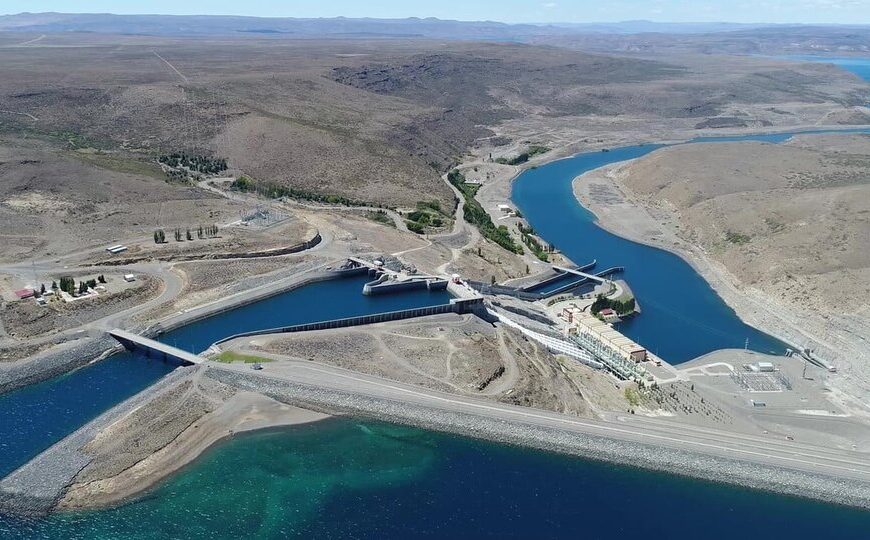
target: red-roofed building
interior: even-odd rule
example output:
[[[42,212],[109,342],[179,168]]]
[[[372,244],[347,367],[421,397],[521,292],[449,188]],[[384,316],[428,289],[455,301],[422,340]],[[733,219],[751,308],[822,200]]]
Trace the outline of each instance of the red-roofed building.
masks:
[[[35,291],[29,288],[25,288],[17,291],[16,290],[14,294],[20,299],[24,299],[31,298],[35,296]]]
[[[605,322],[616,322],[620,320],[618,315],[613,309],[609,308],[603,308],[599,313],[599,314]]]

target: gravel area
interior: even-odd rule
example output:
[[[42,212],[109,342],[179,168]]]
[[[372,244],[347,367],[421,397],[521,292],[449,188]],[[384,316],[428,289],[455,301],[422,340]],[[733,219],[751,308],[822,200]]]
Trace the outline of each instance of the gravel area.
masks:
[[[870,484],[858,481],[839,480],[825,476],[649,445],[575,433],[516,421],[508,422],[474,414],[453,412],[301,384],[251,374],[214,370],[210,370],[209,376],[244,390],[257,391],[289,404],[333,414],[344,414],[367,417],[504,443],[520,445],[620,464],[651,469],[698,478],[870,509]]]

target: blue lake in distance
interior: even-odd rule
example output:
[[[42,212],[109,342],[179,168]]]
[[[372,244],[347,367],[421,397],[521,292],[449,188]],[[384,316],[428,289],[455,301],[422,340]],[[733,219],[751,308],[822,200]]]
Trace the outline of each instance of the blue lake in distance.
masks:
[[[833,64],[843,69],[851,72],[865,80],[870,80],[870,58],[856,57],[830,57],[807,55],[791,55],[782,57],[791,60]]]

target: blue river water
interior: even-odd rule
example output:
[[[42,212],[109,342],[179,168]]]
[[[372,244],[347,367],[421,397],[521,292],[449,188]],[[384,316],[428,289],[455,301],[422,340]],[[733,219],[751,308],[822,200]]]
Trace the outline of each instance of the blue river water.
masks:
[[[665,146],[660,143],[617,148],[607,152],[600,151],[583,153],[525,171],[514,181],[512,199],[538,234],[579,265],[597,258],[599,270],[615,266],[626,266],[624,277],[634,292],[642,309],[642,314],[619,324],[619,330],[670,363],[679,364],[717,349],[747,347],[760,352],[782,354],[787,346],[780,341],[742,322],[736,314],[695,270],[681,258],[668,252],[633,242],[607,232],[596,224],[594,215],[579,204],[573,194],[572,183],[575,176],[612,163],[638,158]],[[780,143],[790,138],[792,133],[742,136],[698,138],[689,143],[751,141]],[[841,132],[866,132],[861,129],[846,129]],[[823,133],[828,131],[819,130],[801,133]]]
[[[36,520],[0,519],[0,538],[39,538],[44,539],[101,538],[149,539],[166,538],[355,538],[359,539],[428,538],[617,539],[621,538],[733,540],[737,538],[807,540],[866,539],[870,530],[870,512],[674,476],[403,427],[345,419],[334,419],[310,425],[242,435],[212,448],[189,467],[136,500],[113,509],[59,514]]]
[[[58,377],[8,393],[0,395],[0,477],[4,476],[101,413],[147,387],[174,369],[174,365],[125,352]],[[414,291],[378,296],[366,296],[361,293],[366,276],[318,282],[204,319],[160,336],[162,341],[192,352],[201,352],[217,340],[240,332],[304,323],[448,303],[450,296],[446,291]]]

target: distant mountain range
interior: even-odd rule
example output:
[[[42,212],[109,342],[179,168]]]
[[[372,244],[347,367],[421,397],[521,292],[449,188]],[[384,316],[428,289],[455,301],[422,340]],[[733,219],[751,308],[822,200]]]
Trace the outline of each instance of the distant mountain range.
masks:
[[[118,15],[110,14],[23,13],[12,15],[0,16],[0,31],[34,32],[39,33],[78,32],[184,36],[257,34],[303,38],[326,37],[422,37],[426,38],[513,41],[523,41],[533,38],[567,36],[582,34],[630,34],[653,33],[678,34],[701,34],[752,30],[773,25],[725,23],[664,23],[645,21],[629,21],[616,23],[550,24],[509,24],[490,21],[469,22],[430,18],[382,19],[360,18],[322,18],[316,19],[221,16]]]

